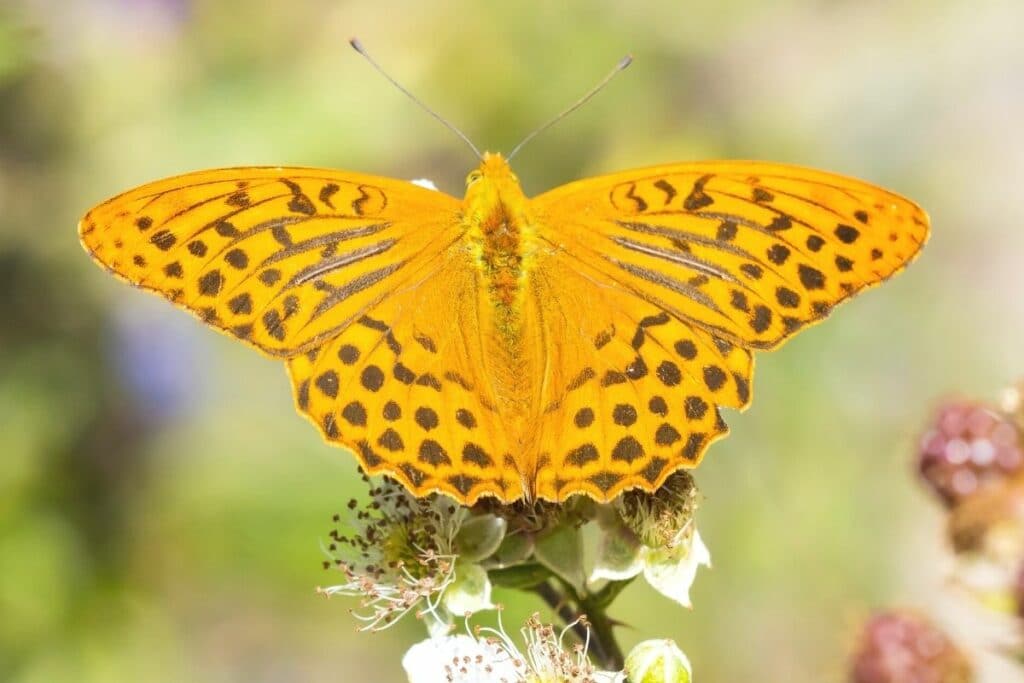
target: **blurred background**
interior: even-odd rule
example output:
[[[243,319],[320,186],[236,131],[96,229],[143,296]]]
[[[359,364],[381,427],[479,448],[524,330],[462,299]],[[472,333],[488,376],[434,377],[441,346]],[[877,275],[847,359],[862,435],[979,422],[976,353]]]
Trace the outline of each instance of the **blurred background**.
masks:
[[[661,162],[716,157],[758,158],[805,164],[863,177],[915,198],[933,217],[934,237],[917,264],[886,286],[863,296],[758,364],[754,407],[729,417],[733,436],[715,446],[696,477],[707,498],[698,519],[716,565],[696,580],[693,612],[674,608],[638,582],[613,607],[627,648],[640,639],[671,636],[689,653],[699,681],[841,682],[858,625],[876,606],[895,604],[929,608],[956,637],[981,652],[988,638],[967,598],[948,585],[941,512],[914,479],[912,462],[918,436],[938,397],[952,392],[991,397],[1021,373],[1024,138],[1024,4],[1017,2],[780,1],[499,3],[439,2],[344,3],[333,0],[3,0],[0,17],[0,681],[401,681],[400,655],[424,633],[412,620],[383,634],[355,634],[347,601],[318,598],[313,587],[333,579],[319,568],[330,516],[362,488],[350,455],[327,446],[293,409],[284,368],[207,329],[162,301],[119,284],[92,265],[77,243],[76,221],[91,205],[146,180],[206,167],[258,164],[324,165],[404,178],[427,177],[457,196],[474,159],[460,142],[417,109],[347,47],[355,34],[396,77],[486,148],[505,151],[632,51],[637,62],[593,102],[531,144],[515,161],[528,195],[583,176]],[[502,592],[511,625],[542,605],[530,598]],[[978,654],[986,682],[1018,680],[995,656]]]

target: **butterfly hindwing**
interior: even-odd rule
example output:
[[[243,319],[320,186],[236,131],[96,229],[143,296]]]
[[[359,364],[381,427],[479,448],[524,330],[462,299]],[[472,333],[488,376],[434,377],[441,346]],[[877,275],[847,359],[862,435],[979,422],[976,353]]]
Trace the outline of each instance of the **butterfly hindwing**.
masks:
[[[481,370],[485,364],[477,320],[480,291],[464,250],[454,248],[439,259],[439,270],[398,290],[318,350],[292,358],[288,361],[298,408],[312,420],[327,439],[351,447],[368,473],[386,473],[398,479],[417,496],[440,490],[469,503],[486,494],[510,501],[522,497],[523,483],[512,461],[512,452],[489,377]]]
[[[543,322],[550,340],[548,374],[543,384],[550,389],[538,422],[547,464],[536,472],[536,495],[551,500],[561,500],[581,490],[598,500],[611,500],[624,490],[636,487],[654,490],[680,465],[696,466],[708,445],[728,432],[717,406],[743,407],[749,402],[752,356],[748,350],[688,326],[658,308],[618,289],[598,285],[599,273],[578,262],[570,268],[556,260],[538,267],[538,286],[545,292]]]

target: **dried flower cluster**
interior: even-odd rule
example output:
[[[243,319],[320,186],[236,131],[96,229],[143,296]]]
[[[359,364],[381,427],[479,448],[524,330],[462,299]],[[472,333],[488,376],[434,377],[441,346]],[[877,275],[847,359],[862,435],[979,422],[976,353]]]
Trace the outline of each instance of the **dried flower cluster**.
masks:
[[[1018,384],[1005,391],[999,406],[968,400],[950,400],[939,408],[920,442],[917,465],[923,481],[937,495],[947,511],[947,535],[956,558],[955,581],[975,595],[981,603],[1001,614],[1008,631],[999,649],[1014,648],[1024,660],[1024,474],[1024,384]],[[902,614],[880,615],[867,626],[865,641],[874,643],[874,649],[866,647],[863,652],[881,653],[888,648],[911,661],[913,651],[908,642],[938,643],[921,635],[931,633],[921,618]],[[948,665],[947,678],[934,678],[938,681],[970,681],[966,666],[956,665],[956,657],[936,659]],[[916,680],[865,676],[856,682]],[[879,657],[867,657],[865,661],[880,661]]]
[[[864,627],[859,646],[852,663],[850,683],[968,683],[973,679],[972,667],[967,659],[948,637],[926,618],[915,613],[894,611],[877,614]]]
[[[622,681],[624,661],[642,674],[642,680],[689,683],[691,673],[684,654],[671,641],[648,641],[626,658],[608,646],[613,624],[603,613],[620,586],[641,572],[654,588],[683,605],[689,605],[689,590],[699,566],[711,560],[693,521],[699,495],[690,475],[678,472],[655,494],[634,492],[607,506],[580,499],[561,505],[546,503],[500,506],[488,501],[468,509],[439,494],[417,499],[390,479],[371,486],[368,502],[350,501],[344,514],[336,515],[324,568],[342,572],[343,582],[319,590],[324,594],[355,596],[361,601],[354,613],[363,630],[384,630],[411,613],[425,620],[431,637],[410,650],[404,662],[412,680],[481,681],[502,680],[531,683]],[[565,624],[560,630],[532,616],[521,631],[523,647],[505,633],[499,617],[497,628],[478,628],[465,634],[450,634],[455,620],[495,606],[491,602],[492,571],[505,586],[535,591],[553,607]],[[594,565],[585,565],[583,526],[597,520],[602,538]],[[591,660],[592,655],[621,671],[601,671]],[[592,629],[585,613],[596,609],[601,628]]]
[[[1010,416],[983,404],[966,401],[952,401],[941,407],[933,420],[933,425],[922,438],[919,459],[919,469],[923,478],[948,506],[954,506],[966,498],[991,485],[996,485],[1024,468],[1019,429]]]
[[[335,567],[345,575],[344,583],[318,589],[327,596],[338,594],[360,596],[364,613],[354,614],[362,623],[361,630],[382,630],[410,612],[442,621],[439,599],[455,579],[455,540],[467,513],[446,498],[435,496],[417,500],[398,484],[387,480],[370,490],[371,501],[363,507],[354,499],[348,503],[348,515],[335,515],[335,522],[343,524],[330,532],[332,541],[327,549],[332,560],[324,562],[326,568]]]
[[[655,494],[634,490],[624,493],[616,503],[617,510],[627,527],[636,533],[642,542],[649,547],[661,547],[673,549],[686,542],[692,537],[696,529],[694,520],[699,502],[699,492],[691,475],[681,470],[670,476]]]
[[[700,566],[710,566],[710,554],[696,528],[695,515],[700,495],[689,473],[679,471],[670,476],[659,490],[653,494],[637,491],[626,492],[601,518],[603,530],[595,565],[590,574],[591,583],[603,580],[624,581],[641,574],[650,585],[665,596],[686,607],[691,607],[689,592]]]
[[[1008,614],[1016,614],[1019,606],[1017,595],[1019,577],[1024,570],[1024,460],[1021,430],[1023,413],[1020,406],[1021,386],[1006,390],[1001,406],[997,407],[974,401],[949,401],[940,409],[922,440],[919,468],[925,481],[948,508],[948,537],[958,560],[956,579],[976,594],[985,604]]]

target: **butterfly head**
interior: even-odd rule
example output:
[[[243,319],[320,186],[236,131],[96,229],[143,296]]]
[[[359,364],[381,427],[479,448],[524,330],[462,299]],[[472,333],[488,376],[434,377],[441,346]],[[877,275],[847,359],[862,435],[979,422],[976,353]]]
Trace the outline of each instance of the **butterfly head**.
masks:
[[[465,199],[468,204],[481,205],[492,205],[502,203],[517,203],[523,195],[518,178],[512,170],[506,158],[498,153],[485,152],[482,158],[481,164],[475,169],[469,173],[466,179],[467,190]]]

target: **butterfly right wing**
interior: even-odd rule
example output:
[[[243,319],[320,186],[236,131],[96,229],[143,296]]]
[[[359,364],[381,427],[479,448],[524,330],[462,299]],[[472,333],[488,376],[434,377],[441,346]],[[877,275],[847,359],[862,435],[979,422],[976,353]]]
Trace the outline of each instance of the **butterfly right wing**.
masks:
[[[544,415],[539,425],[548,460],[537,474],[537,495],[557,501],[580,489],[604,501],[631,487],[654,490],[676,468],[697,466],[708,445],[726,432],[718,407],[744,408],[750,400],[754,350],[774,348],[799,330],[824,319],[838,303],[896,273],[915,257],[928,235],[928,216],[912,202],[868,183],[815,170],[762,162],[697,162],[642,169],[577,181],[533,199],[538,236],[544,244],[533,281],[550,344]]]

